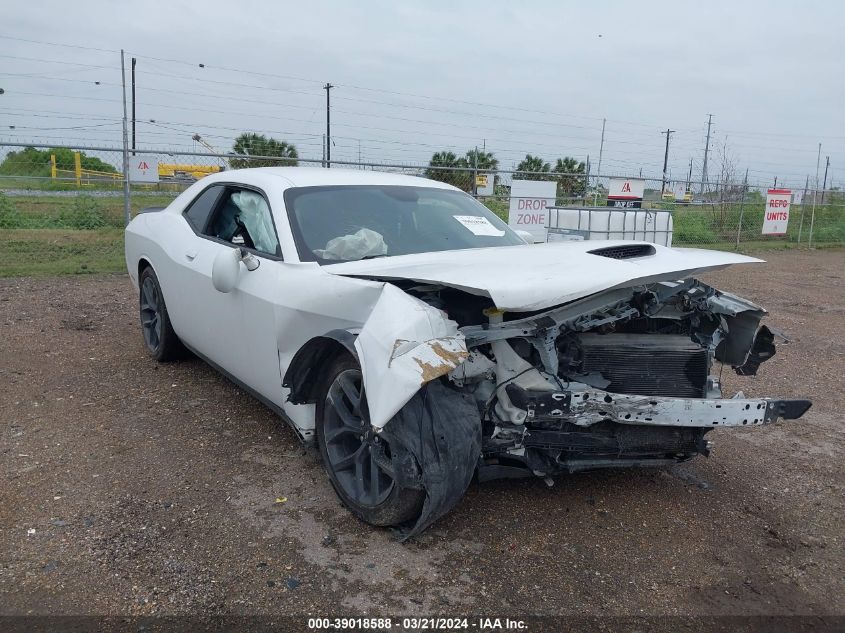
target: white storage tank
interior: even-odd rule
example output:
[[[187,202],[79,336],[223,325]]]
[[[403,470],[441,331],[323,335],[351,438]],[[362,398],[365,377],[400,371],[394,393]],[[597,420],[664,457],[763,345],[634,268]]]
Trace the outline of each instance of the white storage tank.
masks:
[[[673,219],[670,211],[644,209],[590,208],[568,208],[550,207],[548,216],[549,221],[547,241],[580,240],[623,240],[644,241],[669,247],[672,243]]]

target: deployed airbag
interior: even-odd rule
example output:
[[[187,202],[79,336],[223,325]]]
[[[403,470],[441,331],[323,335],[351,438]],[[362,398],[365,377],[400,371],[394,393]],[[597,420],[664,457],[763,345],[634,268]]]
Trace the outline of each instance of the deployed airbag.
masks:
[[[240,210],[239,216],[253,242],[255,248],[260,251],[273,254],[277,252],[278,243],[276,239],[270,212],[262,195],[251,191],[241,191],[231,195],[231,200]]]
[[[387,246],[381,234],[370,229],[362,228],[355,233],[334,238],[328,241],[325,249],[321,251],[315,251],[315,255],[328,260],[359,260],[365,257],[382,256],[387,254]]]

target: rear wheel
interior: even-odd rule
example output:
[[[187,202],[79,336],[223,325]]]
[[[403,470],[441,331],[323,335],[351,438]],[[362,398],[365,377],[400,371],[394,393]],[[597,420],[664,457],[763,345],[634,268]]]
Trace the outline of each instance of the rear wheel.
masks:
[[[141,273],[139,279],[140,293],[139,291],[140,318],[144,341],[150,354],[158,361],[166,361],[176,359],[183,354],[184,349],[171,324],[161,288],[156,275],[152,268],[148,266]]]
[[[316,429],[322,458],[333,487],[344,504],[357,516],[367,523],[379,526],[395,526],[415,518],[420,514],[425,495],[422,490],[403,488],[397,483],[391,471],[391,446],[373,431],[369,422],[360,366],[351,356],[345,355],[335,360],[324,383],[317,405]]]

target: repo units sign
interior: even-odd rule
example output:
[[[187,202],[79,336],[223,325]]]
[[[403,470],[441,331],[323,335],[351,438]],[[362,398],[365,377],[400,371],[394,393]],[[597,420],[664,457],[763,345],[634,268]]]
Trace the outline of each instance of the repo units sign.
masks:
[[[767,235],[785,235],[787,231],[792,191],[787,189],[769,189],[767,192],[765,214],[762,229],[762,234]]]

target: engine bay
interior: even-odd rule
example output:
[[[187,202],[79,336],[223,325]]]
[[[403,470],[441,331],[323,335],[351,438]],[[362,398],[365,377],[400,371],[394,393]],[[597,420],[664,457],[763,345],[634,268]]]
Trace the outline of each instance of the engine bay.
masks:
[[[810,403],[745,399],[741,391],[734,399],[723,400],[718,375],[713,375],[715,363],[732,367],[739,375],[751,375],[775,353],[773,331],[759,324],[766,311],[751,302],[692,279],[604,291],[549,310],[532,313],[501,312],[488,298],[437,286],[411,286],[404,289],[455,320],[470,352],[467,360],[447,375],[450,386],[474,397],[482,423],[482,478],[551,474],[597,468],[669,464],[709,452],[709,443],[703,438],[713,427],[766,423],[777,417],[798,417]]]

